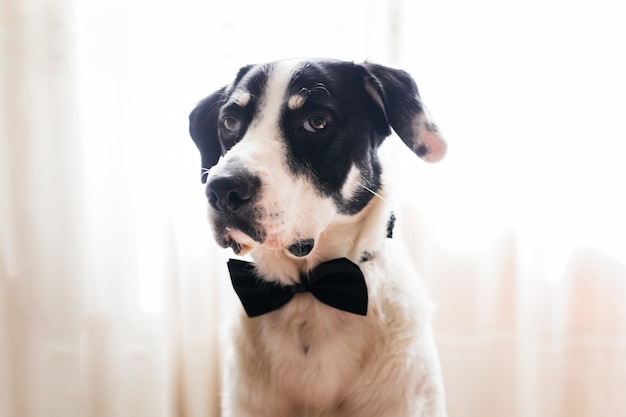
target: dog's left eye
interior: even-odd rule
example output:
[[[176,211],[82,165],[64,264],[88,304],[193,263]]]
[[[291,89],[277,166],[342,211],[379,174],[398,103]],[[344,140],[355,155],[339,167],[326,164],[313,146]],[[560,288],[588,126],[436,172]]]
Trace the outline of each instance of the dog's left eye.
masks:
[[[314,133],[318,132],[327,128],[329,122],[326,118],[319,116],[314,116],[306,120],[302,125],[305,130],[309,132]]]
[[[226,130],[230,132],[231,132],[235,131],[238,127],[239,123],[237,119],[230,117],[225,117],[223,120],[223,125]]]

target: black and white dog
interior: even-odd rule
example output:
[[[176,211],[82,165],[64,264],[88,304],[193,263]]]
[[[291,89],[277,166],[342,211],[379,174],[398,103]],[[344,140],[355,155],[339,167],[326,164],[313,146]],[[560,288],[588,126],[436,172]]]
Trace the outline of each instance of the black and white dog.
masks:
[[[424,108],[413,79],[404,71],[373,64],[323,60],[289,60],[241,68],[233,83],[205,98],[190,114],[190,133],[200,152],[211,221],[218,243],[240,255],[250,253],[254,264],[232,259],[229,263],[231,278],[245,309],[232,326],[224,363],[223,412],[224,417],[417,417],[446,416],[440,368],[430,326],[432,306],[401,244],[392,238],[394,219],[378,149],[392,129],[413,152],[430,163],[440,160],[447,148]]]

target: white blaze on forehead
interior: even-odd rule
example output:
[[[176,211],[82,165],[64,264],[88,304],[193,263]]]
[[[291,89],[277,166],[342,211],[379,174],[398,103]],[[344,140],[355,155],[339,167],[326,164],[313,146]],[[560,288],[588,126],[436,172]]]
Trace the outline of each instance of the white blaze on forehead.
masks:
[[[254,161],[254,165],[266,169],[276,169],[277,163],[285,158],[284,143],[281,137],[280,126],[281,114],[287,99],[287,90],[294,72],[299,66],[299,61],[282,61],[271,65],[266,81],[258,97],[258,105],[254,117],[241,141],[228,154],[233,152],[242,157],[250,155],[250,160]]]
[[[270,74],[264,91],[263,108],[260,114],[263,114],[261,123],[271,120],[274,124],[279,120],[280,114],[285,100],[288,86],[295,71],[301,65],[299,60],[288,60],[275,63]]]

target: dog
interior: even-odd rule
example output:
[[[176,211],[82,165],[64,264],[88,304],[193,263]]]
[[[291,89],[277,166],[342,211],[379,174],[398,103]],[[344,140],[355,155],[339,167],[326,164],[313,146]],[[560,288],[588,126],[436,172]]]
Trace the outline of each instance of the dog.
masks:
[[[447,146],[425,108],[412,77],[404,71],[372,63],[293,59],[242,67],[233,82],[205,98],[191,111],[189,131],[202,157],[201,179],[205,182],[210,222],[218,244],[242,256],[249,254],[255,264],[229,264],[233,285],[248,285],[247,289],[236,289],[244,307],[229,328],[223,378],[222,415],[226,417],[446,417],[442,377],[430,323],[433,306],[394,231],[395,218],[378,148],[393,130],[413,153],[428,162],[436,162],[445,155]],[[311,275],[325,275],[326,288],[316,292]],[[349,276],[358,290],[332,289]],[[244,270],[246,284],[235,282]],[[270,292],[280,292],[280,302]]]

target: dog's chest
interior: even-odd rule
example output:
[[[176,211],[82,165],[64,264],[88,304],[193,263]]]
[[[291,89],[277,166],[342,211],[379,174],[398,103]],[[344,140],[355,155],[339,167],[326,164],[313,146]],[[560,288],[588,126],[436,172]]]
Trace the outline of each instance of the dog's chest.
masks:
[[[262,382],[268,390],[274,391],[301,404],[328,407],[345,393],[375,345],[367,340],[377,333],[368,318],[342,312],[317,302],[310,294],[299,294],[280,312],[258,323],[255,334],[250,341],[263,363],[269,379]]]

